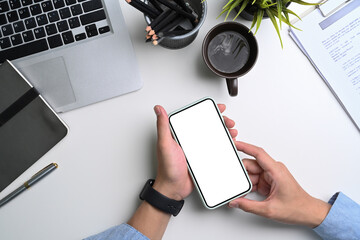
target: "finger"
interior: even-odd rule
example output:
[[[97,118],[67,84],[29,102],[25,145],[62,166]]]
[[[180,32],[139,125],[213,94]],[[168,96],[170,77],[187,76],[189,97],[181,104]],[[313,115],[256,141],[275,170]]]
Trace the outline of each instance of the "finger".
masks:
[[[218,108],[222,114],[225,110],[226,108],[226,105],[224,104],[217,104]]]
[[[235,125],[235,121],[234,121],[231,119],[225,116],[223,116],[224,121],[227,128],[233,128]]]
[[[257,192],[261,195],[266,197],[267,196],[270,194],[270,189],[271,191],[270,187],[268,187],[264,185],[259,183],[257,186]]]
[[[258,184],[259,180],[259,175],[249,174],[249,177],[253,186]]]
[[[275,162],[262,148],[246,143],[238,141],[236,141],[235,144],[238,150],[243,152],[256,158],[258,164],[266,171],[270,171],[272,170],[275,163]]]
[[[245,159],[247,158],[243,159],[242,160],[242,161],[247,171],[252,174],[259,174],[264,171],[263,170],[256,161],[257,160]]]
[[[154,108],[155,113],[157,116],[157,125],[158,141],[167,141],[172,139],[172,136],[170,131],[169,124],[168,116],[165,110],[162,106],[156,105]]]
[[[258,185],[258,192],[260,195],[267,196],[270,194],[271,188],[271,183],[269,183],[266,181],[264,176],[262,175],[266,175],[264,174],[261,175],[263,176],[259,178]]]
[[[235,129],[228,129],[230,134],[233,139],[235,139],[238,134],[238,131]]]
[[[253,213],[261,216],[265,216],[266,214],[267,207],[267,203],[263,201],[257,201],[244,198],[239,198],[234,200],[229,203],[229,206],[233,208],[239,208],[247,212]]]

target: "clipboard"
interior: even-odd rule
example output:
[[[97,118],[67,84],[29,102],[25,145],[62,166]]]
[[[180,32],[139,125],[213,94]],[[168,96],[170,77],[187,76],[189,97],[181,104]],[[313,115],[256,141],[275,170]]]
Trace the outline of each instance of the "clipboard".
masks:
[[[45,100],[37,91],[8,60],[0,66],[0,192],[4,189],[67,135],[68,128]]]
[[[357,128],[360,132],[360,0],[347,1],[343,0],[329,0],[316,7],[314,7],[305,12],[301,17],[303,21],[296,21],[292,24],[302,31],[297,30],[290,27],[289,34],[300,49],[309,60],[332,92],[338,101]]]

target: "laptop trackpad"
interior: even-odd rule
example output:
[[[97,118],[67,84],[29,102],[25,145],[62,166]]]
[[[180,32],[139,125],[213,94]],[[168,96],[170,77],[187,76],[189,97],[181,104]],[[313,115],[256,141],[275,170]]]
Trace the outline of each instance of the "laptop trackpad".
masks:
[[[72,86],[69,77],[63,57],[58,57],[53,59],[47,60],[43,62],[36,63],[32,65],[20,68],[20,72],[28,79],[52,107],[55,108],[67,105],[76,101]]]

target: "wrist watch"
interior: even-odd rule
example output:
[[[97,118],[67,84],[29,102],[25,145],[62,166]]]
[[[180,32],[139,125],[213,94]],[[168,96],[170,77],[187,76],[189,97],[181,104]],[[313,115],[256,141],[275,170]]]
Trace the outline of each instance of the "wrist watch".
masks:
[[[149,179],[145,184],[139,196],[141,200],[144,200],[156,208],[162,211],[174,215],[172,216],[177,216],[184,204],[184,200],[179,201],[171,199],[165,196],[154,189],[152,187],[155,181],[154,179]]]

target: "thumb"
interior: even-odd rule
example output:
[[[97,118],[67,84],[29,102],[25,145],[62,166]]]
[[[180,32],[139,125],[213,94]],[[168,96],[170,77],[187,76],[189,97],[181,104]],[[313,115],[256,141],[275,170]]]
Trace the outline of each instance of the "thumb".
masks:
[[[158,105],[157,104],[154,108],[155,113],[157,116],[157,126],[158,140],[161,141],[167,141],[168,139],[172,139],[172,137],[169,126],[169,122],[167,114],[165,110],[162,106]]]
[[[263,201],[259,201],[243,198],[239,198],[230,202],[229,205],[232,208],[239,208],[246,212],[252,213],[257,215],[264,216],[266,215],[266,210],[267,212],[268,207],[267,203]]]

